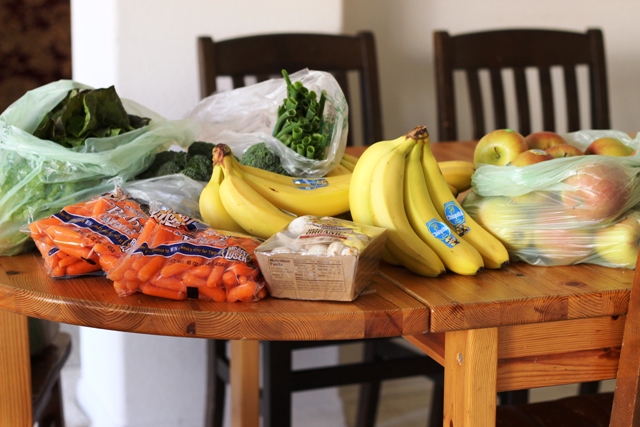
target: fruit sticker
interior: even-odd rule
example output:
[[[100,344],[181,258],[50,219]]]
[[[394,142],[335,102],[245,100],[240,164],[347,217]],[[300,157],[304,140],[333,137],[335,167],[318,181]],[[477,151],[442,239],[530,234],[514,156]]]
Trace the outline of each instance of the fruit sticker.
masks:
[[[463,211],[454,201],[444,203],[444,212],[446,220],[453,226],[456,232],[460,236],[462,236],[470,231],[470,230],[465,221],[465,215]]]
[[[323,178],[316,179],[302,178],[296,178],[292,180],[295,188],[303,190],[314,190],[320,188],[327,187],[329,184],[327,180]]]
[[[426,223],[427,228],[432,235],[444,243],[447,247],[451,248],[457,245],[460,241],[452,234],[450,229],[447,225],[440,221],[435,218]]]

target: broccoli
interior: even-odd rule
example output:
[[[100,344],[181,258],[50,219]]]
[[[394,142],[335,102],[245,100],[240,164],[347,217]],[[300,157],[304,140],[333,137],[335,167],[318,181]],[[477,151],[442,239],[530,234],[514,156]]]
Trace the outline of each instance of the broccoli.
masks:
[[[212,151],[208,154],[193,154],[183,151],[173,151],[169,150],[158,153],[150,167],[135,178],[140,179],[145,179],[163,176],[178,173],[182,173],[192,179],[200,181],[209,181],[213,170],[212,159]]]
[[[202,181],[206,181],[210,180],[212,173],[213,169],[211,156],[206,156],[202,154],[196,154],[191,156],[187,162],[181,173],[195,180]]]
[[[270,148],[264,143],[259,143],[253,145],[247,149],[240,159],[241,164],[258,168],[280,174],[289,176],[290,175],[282,166],[280,157]]]
[[[216,144],[208,142],[196,141],[189,146],[187,151],[190,156],[194,156],[199,154],[207,156],[208,158],[212,158],[212,151]]]

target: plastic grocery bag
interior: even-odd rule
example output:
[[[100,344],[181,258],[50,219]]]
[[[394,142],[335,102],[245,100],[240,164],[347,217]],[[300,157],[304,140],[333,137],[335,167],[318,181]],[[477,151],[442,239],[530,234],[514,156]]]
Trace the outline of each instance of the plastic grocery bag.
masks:
[[[503,242],[513,258],[535,265],[562,265],[589,263],[613,267],[634,268],[640,235],[640,216],[635,208],[640,202],[640,153],[624,157],[593,155],[558,158],[523,167],[480,165],[472,177],[472,190],[464,199],[462,205],[468,213]],[[640,134],[634,138],[617,131],[581,131],[562,136],[570,143],[584,150],[593,140],[605,136],[612,136],[637,149],[640,144]],[[629,250],[624,251],[624,245],[629,246]]]
[[[187,121],[169,121],[150,110],[132,101],[121,99],[127,113],[151,118],[149,125],[117,136],[102,138],[88,138],[83,146],[66,148],[51,141],[39,139],[32,134],[44,116],[50,111],[74,88],[87,89],[91,87],[69,80],[61,80],[28,92],[6,109],[0,116],[0,255],[14,255],[25,251],[32,246],[28,236],[20,232],[21,227],[30,222],[55,213],[63,207],[111,190],[117,185],[135,176],[149,166],[156,152],[168,149],[173,144],[185,147],[193,141],[197,132],[197,124]]]
[[[323,89],[327,94],[323,120],[326,124],[330,139],[324,160],[311,160],[297,153],[271,135],[278,116],[277,110],[287,96],[287,90],[284,78],[272,79],[259,83],[212,95],[200,101],[192,110],[187,113],[186,118],[194,120],[200,124],[200,132],[197,139],[214,143],[223,143],[228,145],[236,156],[240,157],[252,145],[263,142],[277,153],[281,159],[283,168],[293,176],[308,177],[316,177],[323,176],[336,165],[345,150],[348,130],[348,105],[339,84],[330,73],[305,69],[289,75],[292,82],[300,81],[306,88],[320,94]]]

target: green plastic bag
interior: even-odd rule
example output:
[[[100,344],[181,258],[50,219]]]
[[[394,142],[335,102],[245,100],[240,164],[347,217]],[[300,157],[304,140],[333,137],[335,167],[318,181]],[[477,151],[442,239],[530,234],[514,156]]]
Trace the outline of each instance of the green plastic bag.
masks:
[[[625,157],[593,155],[559,158],[523,167],[483,165],[478,168],[472,178],[472,190],[463,201],[462,206],[475,220],[502,241],[513,259],[540,266],[567,265],[586,263],[618,268],[634,268],[640,237],[640,151]],[[563,135],[566,141],[584,150],[593,140],[602,137],[615,137],[636,150],[640,147],[640,133],[634,139],[622,132],[610,130],[588,130]]]
[[[149,125],[117,136],[102,138],[88,138],[84,145],[68,149],[54,142],[34,137],[33,133],[44,116],[52,109],[74,88],[91,89],[91,87],[69,80],[62,80],[38,88],[28,92],[6,109],[0,116],[0,256],[9,256],[24,252],[33,247],[29,237],[19,230],[30,222],[51,215],[66,206],[108,191],[135,176],[150,165],[157,152],[165,150],[174,144],[185,147],[192,143],[198,131],[196,123],[190,121],[170,121],[130,100],[122,99],[122,103],[128,113],[152,119]]]

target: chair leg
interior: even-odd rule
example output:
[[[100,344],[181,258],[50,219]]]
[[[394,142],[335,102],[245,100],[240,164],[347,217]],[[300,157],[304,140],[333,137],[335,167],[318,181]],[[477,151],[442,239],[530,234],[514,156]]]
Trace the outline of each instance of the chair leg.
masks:
[[[262,343],[263,347],[263,381],[261,407],[263,427],[290,427],[291,423],[293,378],[292,369],[292,343],[285,341],[266,341]]]
[[[49,401],[40,419],[41,420],[33,420],[38,422],[39,427],[65,427],[64,419],[64,415],[62,401],[62,391],[60,378],[58,378],[51,391]]]
[[[208,340],[207,345],[207,390],[205,427],[223,427],[226,387],[228,380],[228,361],[226,355],[226,345],[227,341],[221,340]]]
[[[444,418],[444,377],[434,379],[434,384],[432,392],[432,396],[430,406],[430,413],[427,426],[430,427],[442,427]]]
[[[377,415],[378,405],[381,388],[381,382],[377,380],[360,384],[359,395],[355,427],[374,427]],[[368,362],[376,360],[376,353],[375,341],[365,341],[363,345],[363,361]]]
[[[579,394],[582,395],[590,394],[594,394],[598,393],[599,389],[599,386],[600,382],[598,381],[591,381],[593,382],[589,382],[581,383],[579,389]]]

